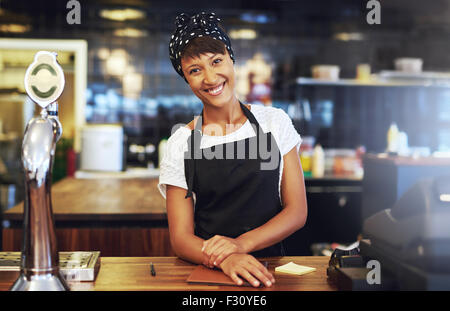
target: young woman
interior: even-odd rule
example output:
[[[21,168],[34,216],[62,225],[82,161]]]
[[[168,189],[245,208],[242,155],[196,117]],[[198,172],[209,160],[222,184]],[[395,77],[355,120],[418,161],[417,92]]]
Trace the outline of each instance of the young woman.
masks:
[[[178,256],[189,261],[221,269],[239,285],[245,280],[254,286],[259,286],[261,282],[266,286],[271,286],[275,281],[272,274],[254,257],[283,256],[284,252],[282,241],[305,224],[307,216],[307,208],[303,176],[298,153],[301,139],[287,114],[281,109],[240,103],[235,94],[234,56],[228,36],[218,24],[220,20],[213,14],[202,13],[190,17],[183,13],[175,19],[177,26],[169,46],[170,57],[175,70],[185,79],[192,91],[203,103],[202,115],[195,118],[187,126],[177,129],[168,140],[166,152],[161,164],[159,188],[166,200],[169,229],[172,247]]]

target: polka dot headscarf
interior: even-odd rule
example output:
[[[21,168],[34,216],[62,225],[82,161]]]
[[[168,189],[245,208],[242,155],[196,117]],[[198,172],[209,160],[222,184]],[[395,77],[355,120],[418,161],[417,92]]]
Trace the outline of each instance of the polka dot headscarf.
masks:
[[[215,16],[215,13],[208,13],[203,12],[190,17],[190,16],[184,13],[177,16],[175,22],[176,26],[177,26],[171,38],[169,46],[169,53],[170,59],[174,68],[181,77],[185,78],[181,68],[181,55],[184,48],[188,45],[190,41],[198,37],[209,36],[224,43],[233,62],[235,61],[229,37],[218,25],[220,19]]]

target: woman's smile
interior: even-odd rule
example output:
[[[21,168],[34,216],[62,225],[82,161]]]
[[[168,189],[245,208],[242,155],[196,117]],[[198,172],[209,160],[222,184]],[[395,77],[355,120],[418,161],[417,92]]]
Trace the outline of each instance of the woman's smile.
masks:
[[[223,82],[217,86],[210,88],[206,89],[205,92],[206,92],[210,95],[214,96],[218,96],[218,95],[222,94],[222,92],[224,88],[226,82]]]

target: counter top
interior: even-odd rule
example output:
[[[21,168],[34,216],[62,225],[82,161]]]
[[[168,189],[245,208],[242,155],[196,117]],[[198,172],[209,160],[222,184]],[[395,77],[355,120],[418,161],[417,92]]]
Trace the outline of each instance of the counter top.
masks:
[[[84,179],[97,179],[118,178],[122,179],[145,178],[159,178],[160,170],[155,168],[148,168],[150,169],[142,168],[129,168],[125,171],[117,172],[103,172],[99,171],[97,172],[89,171],[85,171],[79,170],[75,172],[75,178]]]
[[[76,178],[68,177],[52,185],[52,204],[55,221],[69,221],[73,222],[80,221],[136,221],[140,222],[147,221],[167,221],[165,202],[157,187],[158,178],[139,177],[131,178],[129,174],[115,173],[119,176],[127,176],[118,178],[107,175],[83,175],[85,178]],[[306,186],[312,186],[326,182],[336,183],[341,182],[361,183],[360,179],[347,176],[324,176],[324,178],[305,178]],[[3,213],[3,219],[10,221],[23,221],[23,202],[22,202]]]
[[[165,200],[161,195],[157,187],[158,178],[144,178],[122,179],[113,178],[101,179],[84,179],[66,178],[52,185],[52,201],[53,213],[56,221],[81,221],[85,220],[94,221],[133,221],[166,220]],[[4,213],[3,218],[7,220],[23,221],[23,201]]]
[[[393,156],[386,154],[366,154],[363,158],[365,162],[370,161],[376,163],[386,164],[394,166],[450,166],[450,158],[446,157],[431,157],[433,156],[425,157],[420,157],[416,158],[404,156]]]
[[[271,288],[255,288],[249,287],[194,284],[190,284],[185,281],[196,266],[176,257],[109,257],[101,258],[101,266],[95,282],[82,282],[70,283],[71,290],[80,291],[193,291],[218,291],[313,291],[329,291],[338,289],[328,282],[326,272],[330,258],[323,256],[313,256],[311,257],[275,257],[259,260],[267,260],[269,269],[274,275],[276,282]],[[291,261],[303,265],[314,267],[318,270],[311,273],[300,276],[274,272],[275,267]],[[8,290],[20,272],[0,272],[0,290]],[[153,262],[156,272],[156,276],[150,276],[150,262]]]

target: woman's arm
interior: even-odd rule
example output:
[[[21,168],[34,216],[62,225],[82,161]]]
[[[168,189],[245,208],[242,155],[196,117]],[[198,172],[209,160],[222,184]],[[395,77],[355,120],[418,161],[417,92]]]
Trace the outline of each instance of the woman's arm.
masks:
[[[283,210],[266,223],[259,227],[245,233],[240,236],[232,243],[224,243],[224,237],[217,236],[205,242],[205,255],[209,257],[209,262],[219,265],[229,254],[228,248],[240,249],[247,253],[263,249],[281,241],[305,225],[307,214],[307,207],[306,194],[303,175],[297,150],[295,147],[283,157],[284,161],[284,165],[281,186],[281,196],[283,204]]]
[[[171,245],[175,253],[181,258],[197,264],[204,264],[208,262],[202,250],[204,240],[194,235],[194,209],[192,197],[185,199],[186,189],[174,186],[166,185],[166,202],[168,222]]]

